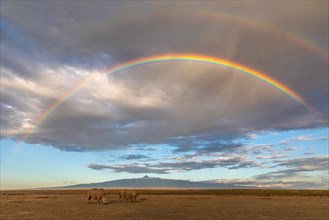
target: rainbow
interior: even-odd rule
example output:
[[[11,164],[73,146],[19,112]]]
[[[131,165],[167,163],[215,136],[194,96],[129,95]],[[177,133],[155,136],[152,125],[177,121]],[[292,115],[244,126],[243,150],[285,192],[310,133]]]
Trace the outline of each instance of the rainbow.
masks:
[[[126,17],[124,21],[127,25],[131,24],[140,25],[141,23],[154,22],[154,19],[164,19],[175,22],[177,18],[183,18],[204,20],[208,22],[225,22],[240,26],[258,30],[263,31],[272,35],[286,40],[305,49],[310,52],[314,54],[319,58],[325,62],[329,62],[329,56],[327,48],[324,48],[312,41],[291,31],[280,28],[256,19],[250,18],[235,14],[231,14],[226,12],[210,11],[175,11],[174,9],[167,12],[157,12],[149,15],[143,16],[136,16]]]
[[[263,31],[284,39],[309,51],[315,54],[319,58],[327,63],[329,60],[329,56],[327,48],[323,48],[311,40],[297,34],[291,31],[282,29],[255,19],[249,18],[234,14],[230,14],[222,12],[221,13],[210,11],[204,11],[206,12],[196,13],[189,16],[216,21],[226,21],[234,23],[238,25],[245,26]]]
[[[35,121],[34,126],[27,132],[20,137],[21,142],[27,139],[47,117],[50,114],[59,106],[73,95],[88,85],[96,79],[105,75],[117,73],[125,70],[137,67],[156,63],[167,62],[188,62],[209,64],[212,65],[229,68],[251,76],[260,80],[264,82],[285,94],[292,98],[293,100],[307,108],[308,110],[313,111],[313,108],[298,94],[287,86],[273,78],[268,76],[261,72],[251,68],[235,62],[228,60],[204,55],[194,54],[166,54],[162,55],[158,55],[141,58],[137,59],[113,66],[103,71],[93,75],[84,80],[74,87],[45,110]]]

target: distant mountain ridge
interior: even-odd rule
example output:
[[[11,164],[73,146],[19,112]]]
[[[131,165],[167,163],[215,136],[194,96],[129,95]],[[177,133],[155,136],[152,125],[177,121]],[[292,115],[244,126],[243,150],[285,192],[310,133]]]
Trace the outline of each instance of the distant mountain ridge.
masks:
[[[78,184],[66,186],[53,187],[56,188],[70,189],[79,188],[182,188],[180,189],[186,188],[209,189],[217,189],[240,188],[248,188],[244,187],[238,186],[231,184],[211,182],[195,182],[187,180],[167,179],[151,177],[146,175],[141,178],[124,179],[102,182],[96,183]]]

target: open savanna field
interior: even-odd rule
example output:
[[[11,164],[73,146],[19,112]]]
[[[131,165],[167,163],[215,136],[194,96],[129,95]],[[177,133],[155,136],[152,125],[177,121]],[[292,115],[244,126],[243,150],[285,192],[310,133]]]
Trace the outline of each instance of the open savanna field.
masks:
[[[31,190],[9,191],[1,191],[0,214],[0,220],[12,219],[96,219],[170,219],[192,219],[249,219],[308,219],[313,220],[328,219],[329,213],[329,190],[249,190],[251,189],[239,190],[236,189],[228,190],[137,190],[139,194],[137,201],[120,202],[118,195],[119,190],[110,189],[106,190],[110,198],[109,204],[98,204],[95,200],[88,204],[87,199],[87,190]]]

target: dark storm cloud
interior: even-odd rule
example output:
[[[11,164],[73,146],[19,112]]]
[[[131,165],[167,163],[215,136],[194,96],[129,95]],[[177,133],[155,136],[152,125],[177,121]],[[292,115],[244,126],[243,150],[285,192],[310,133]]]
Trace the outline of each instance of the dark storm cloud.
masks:
[[[328,123],[328,67],[325,61],[299,43],[286,38],[284,33],[272,31],[275,27],[290,31],[313,40],[324,48],[328,45],[328,2],[300,3],[268,3],[258,2],[240,3],[249,6],[244,7],[237,3],[217,2],[195,3],[147,2],[129,3],[112,1],[108,2],[18,2],[1,2],[1,137],[16,139],[27,132],[32,131],[26,142],[53,146],[62,150],[88,151],[113,149],[164,144],[173,147],[177,153],[193,151],[198,153],[251,151],[255,154],[265,149],[248,149],[235,140],[247,137],[252,132],[325,127]],[[165,53],[195,53],[226,58],[261,71],[281,81],[303,96],[317,111],[310,112],[287,96],[258,80],[235,71],[203,64],[187,63],[164,63],[131,69],[96,80],[60,105],[40,124],[36,124],[39,116],[87,77],[117,63],[141,57]],[[229,19],[214,18],[207,14],[228,14],[228,18],[241,17],[269,24],[268,28],[259,28]],[[223,161],[218,164],[210,162],[206,164],[180,164],[183,170],[224,165]],[[252,166],[249,162],[226,165],[231,169]]]

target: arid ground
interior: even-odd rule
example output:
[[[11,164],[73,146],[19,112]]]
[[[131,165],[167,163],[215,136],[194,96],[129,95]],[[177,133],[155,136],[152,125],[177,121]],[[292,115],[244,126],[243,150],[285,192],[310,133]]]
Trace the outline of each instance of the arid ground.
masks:
[[[309,191],[305,190],[301,191],[285,190],[137,190],[140,194],[137,201],[133,202],[128,201],[124,202],[120,202],[118,198],[117,190],[107,190],[110,197],[110,204],[99,204],[95,201],[88,204],[86,194],[87,190],[26,190],[24,191],[1,191],[0,216],[0,220],[11,219],[103,219],[178,219],[189,219],[193,220],[198,219],[249,219],[308,219],[313,220],[324,219],[328,219],[329,213],[329,191]]]

